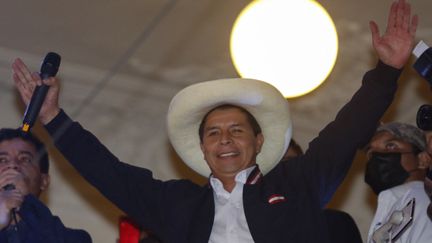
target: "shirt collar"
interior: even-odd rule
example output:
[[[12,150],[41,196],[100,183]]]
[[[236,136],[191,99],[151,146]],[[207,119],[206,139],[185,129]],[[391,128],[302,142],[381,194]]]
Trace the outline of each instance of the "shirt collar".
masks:
[[[245,169],[241,171],[236,175],[235,180],[238,183],[252,185],[258,183],[262,177],[262,174],[257,164],[254,165]],[[223,185],[221,181],[217,178],[212,175],[211,174],[209,180],[210,184],[213,188],[213,189],[218,191],[221,189],[223,189]]]

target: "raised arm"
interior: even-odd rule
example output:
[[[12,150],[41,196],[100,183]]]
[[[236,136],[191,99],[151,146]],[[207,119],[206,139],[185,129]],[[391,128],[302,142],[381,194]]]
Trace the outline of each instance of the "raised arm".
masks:
[[[380,60],[376,68],[368,72],[364,76],[361,88],[354,94],[352,98],[338,113],[334,121],[327,125],[309,145],[309,149],[305,153],[304,159],[311,163],[298,163],[302,166],[307,166],[305,172],[311,179],[312,185],[319,188],[318,194],[321,200],[321,205],[325,205],[346,175],[350,167],[356,151],[367,143],[375,131],[380,119],[391,103],[397,88],[397,81],[405,64],[408,60],[414,45],[414,38],[418,22],[418,16],[411,17],[410,5],[403,0],[399,0],[391,5],[386,32],[381,36],[375,21],[370,23],[373,45]]]

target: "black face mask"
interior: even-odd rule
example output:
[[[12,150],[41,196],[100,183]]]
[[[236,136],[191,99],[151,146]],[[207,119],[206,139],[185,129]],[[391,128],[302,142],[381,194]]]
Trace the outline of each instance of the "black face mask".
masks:
[[[380,153],[374,152],[368,162],[367,161],[365,176],[365,181],[372,189],[377,195],[382,191],[404,183],[407,178],[409,177],[409,173],[402,167],[401,162],[401,153]]]

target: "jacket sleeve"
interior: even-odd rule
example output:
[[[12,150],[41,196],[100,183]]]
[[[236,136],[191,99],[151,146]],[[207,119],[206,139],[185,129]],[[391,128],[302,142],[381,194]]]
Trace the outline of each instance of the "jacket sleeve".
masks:
[[[187,180],[173,180],[164,182],[153,178],[153,174],[150,170],[122,162],[107,149],[93,134],[86,130],[77,122],[72,121],[63,110],[50,123],[46,125],[46,129],[52,136],[56,146],[65,157],[89,183],[96,187],[104,196],[137,222],[141,226],[149,229],[158,233],[165,226],[169,226],[171,217],[175,217],[170,214],[177,207],[181,207],[180,200],[189,198],[197,190],[201,190],[200,187]]]
[[[293,160],[292,163],[285,163],[285,170],[295,172],[289,175],[301,180],[306,180],[306,185],[307,189],[317,195],[322,208],[330,199],[348,172],[357,149],[361,148],[368,142],[375,131],[380,119],[391,103],[397,88],[397,80],[400,76],[401,70],[396,69],[379,62],[375,68],[364,75],[362,85],[347,104],[343,106],[336,116],[337,117],[323,129],[316,138],[311,141],[308,149],[303,156]]]

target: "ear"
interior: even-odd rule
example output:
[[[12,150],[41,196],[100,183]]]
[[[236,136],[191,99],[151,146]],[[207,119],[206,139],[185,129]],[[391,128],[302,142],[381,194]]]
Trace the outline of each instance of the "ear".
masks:
[[[48,187],[50,183],[50,178],[49,174],[41,174],[41,180],[40,189],[41,191],[45,191]]]
[[[256,139],[256,145],[255,143],[257,153],[259,153],[261,150],[262,146],[264,142],[264,137],[262,133],[258,133],[260,134],[257,134]]]
[[[208,161],[206,160],[206,156],[205,149],[203,143],[200,143],[200,148],[202,152],[204,160]]]

